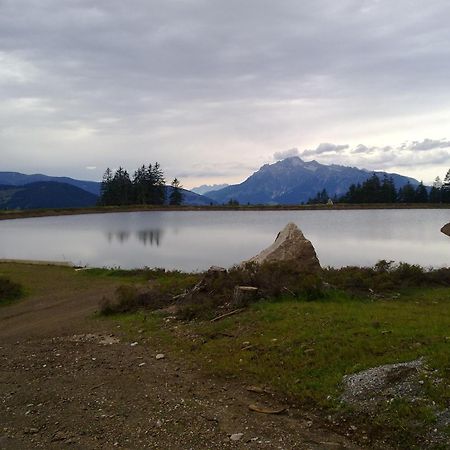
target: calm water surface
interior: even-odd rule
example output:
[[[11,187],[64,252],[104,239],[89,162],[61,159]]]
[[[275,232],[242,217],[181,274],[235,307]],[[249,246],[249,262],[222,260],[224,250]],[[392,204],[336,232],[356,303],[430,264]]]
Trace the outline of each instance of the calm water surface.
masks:
[[[450,238],[439,232],[440,228],[450,220],[450,210],[359,210],[355,211],[234,211],[144,212],[101,214],[22,219],[18,220],[0,221],[0,258],[33,259],[59,261],[69,261],[79,265],[132,268],[146,266],[185,270],[200,270],[216,265],[227,267],[251,257],[272,243],[278,232],[290,221],[296,223],[314,246],[322,266],[372,265],[381,259],[400,261],[435,267],[450,265]]]

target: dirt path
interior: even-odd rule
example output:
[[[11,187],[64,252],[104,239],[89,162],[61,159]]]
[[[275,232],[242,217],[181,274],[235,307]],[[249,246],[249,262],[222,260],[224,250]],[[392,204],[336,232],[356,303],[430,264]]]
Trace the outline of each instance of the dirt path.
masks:
[[[320,426],[320,420],[304,414],[292,407],[283,415],[266,415],[250,411],[247,405],[261,402],[274,406],[289,406],[270,395],[250,392],[240,383],[209,378],[147,341],[142,340],[136,344],[127,342],[113,322],[93,320],[92,315],[102,294],[115,288],[111,280],[94,282],[81,289],[76,283],[73,287],[63,274],[54,284],[66,287],[47,295],[39,287],[42,280],[35,280],[33,287],[36,293],[16,304],[0,308],[0,449],[60,448],[89,449],[125,448],[130,449],[218,449],[241,448],[292,449],[360,449],[343,437]],[[166,353],[163,359],[156,359],[157,353]]]

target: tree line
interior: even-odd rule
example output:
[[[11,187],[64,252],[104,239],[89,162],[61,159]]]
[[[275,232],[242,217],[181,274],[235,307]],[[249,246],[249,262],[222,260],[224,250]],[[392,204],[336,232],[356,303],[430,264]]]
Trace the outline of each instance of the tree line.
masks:
[[[165,184],[164,174],[158,162],[147,166],[143,165],[135,171],[131,178],[128,171],[121,167],[114,171],[109,168],[107,168],[103,176],[101,184],[99,203],[101,205],[134,205],[138,204],[143,205],[164,205],[167,201],[171,205],[178,205],[182,204],[183,200],[182,186],[176,177],[172,182],[169,196],[166,200],[167,190]]]
[[[331,200],[335,203],[348,203],[352,204],[377,203],[450,203],[450,169],[442,182],[439,176],[434,181],[433,185],[430,189],[421,182],[415,187],[409,182],[397,190],[392,177],[389,177],[385,174],[382,179],[375,173],[368,179],[362,183],[352,184],[344,195],[340,196],[335,195]],[[326,203],[331,199],[325,188],[314,197],[308,200],[308,204]]]

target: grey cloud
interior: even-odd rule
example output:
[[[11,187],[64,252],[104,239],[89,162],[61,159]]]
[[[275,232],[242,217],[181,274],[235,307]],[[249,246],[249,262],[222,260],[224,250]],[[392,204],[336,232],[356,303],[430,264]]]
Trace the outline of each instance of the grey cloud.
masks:
[[[273,157],[275,161],[283,160],[283,159],[296,156],[300,156],[300,153],[298,149],[296,148],[292,148],[284,151],[279,151],[274,153]]]
[[[450,52],[449,3],[445,0],[430,0],[425,12],[411,7],[411,1],[307,0],[303,1],[237,0],[135,0],[131,3],[117,0],[39,0],[1,0],[0,7],[0,145],[7,155],[10,169],[66,167],[73,177],[92,159],[92,165],[114,164],[126,153],[131,166],[157,158],[180,170],[190,164],[193,155],[211,165],[237,159],[244,154],[250,159],[264,153],[270,156],[275,148],[287,148],[292,141],[302,148],[323,138],[353,140],[353,131],[364,129],[366,124],[388,123],[387,130],[397,130],[399,122],[418,115],[450,110]],[[328,155],[345,159],[346,149],[322,144],[314,150],[306,150],[301,155]],[[418,141],[415,150],[422,151]]]
[[[342,151],[347,149],[350,147],[347,145],[339,145],[331,143],[320,143],[316,149],[306,150],[304,150],[301,154],[301,156],[306,157],[308,156],[319,155],[327,153],[334,153],[334,154],[342,152]]]
[[[362,144],[359,144],[358,146],[351,150],[353,151],[350,151],[354,154],[369,154],[374,152],[377,148],[375,147],[368,147]]]
[[[320,154],[324,153],[335,152],[337,153],[348,148],[350,146],[346,145],[338,145],[330,143],[320,143],[316,149],[316,151],[315,149],[316,154]]]
[[[446,148],[450,147],[450,141],[444,139],[438,140],[436,140],[427,138],[422,141],[421,142],[417,141],[412,142],[409,146],[410,150],[426,151],[438,148]]]

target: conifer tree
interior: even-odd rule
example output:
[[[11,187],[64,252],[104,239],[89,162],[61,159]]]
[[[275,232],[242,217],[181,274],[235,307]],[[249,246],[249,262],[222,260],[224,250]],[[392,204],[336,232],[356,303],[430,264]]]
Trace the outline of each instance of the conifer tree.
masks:
[[[446,203],[450,202],[450,168],[447,172],[443,182],[441,191],[442,193],[442,201]]]
[[[181,190],[182,186],[177,178],[174,178],[174,179],[171,184],[172,189],[170,195],[169,200],[169,204],[172,205],[181,205],[183,200],[183,194]]]
[[[429,202],[432,203],[441,203],[442,201],[442,191],[441,193],[442,186],[442,182],[439,176],[435,178],[435,180],[429,194]]]
[[[418,203],[424,203],[428,202],[428,192],[422,181],[421,181],[417,187],[416,186],[414,202]]]

